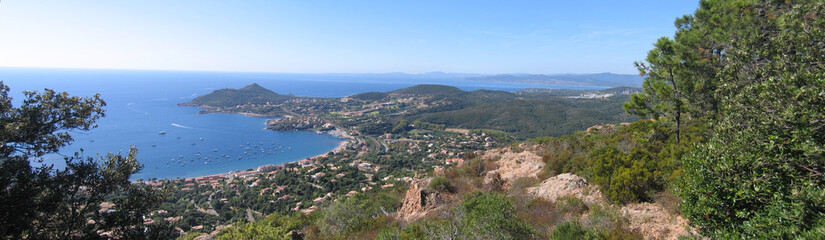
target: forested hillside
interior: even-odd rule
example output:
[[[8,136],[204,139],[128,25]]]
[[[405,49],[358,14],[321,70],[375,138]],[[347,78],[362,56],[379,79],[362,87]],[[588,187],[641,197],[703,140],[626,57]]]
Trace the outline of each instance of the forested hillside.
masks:
[[[545,136],[558,136],[585,129],[591,126],[607,123],[630,122],[639,118],[625,114],[619,106],[627,100],[627,96],[617,96],[604,99],[562,99],[556,98],[522,99],[500,102],[482,103],[468,106],[461,109],[431,113],[425,113],[405,118],[411,121],[420,121],[441,124],[450,127],[476,129],[492,129],[510,133],[518,138],[523,139]]]
[[[397,133],[418,128],[429,129],[433,127],[440,128],[483,129],[500,131],[520,140],[543,136],[558,136],[571,133],[595,125],[636,121],[637,117],[624,112],[621,107],[631,93],[641,91],[636,88],[623,87],[599,90],[533,89],[516,92],[485,90],[464,91],[452,86],[424,84],[387,92],[370,92],[357,94],[343,98],[310,98],[279,95],[256,84],[240,89],[221,89],[181,105],[205,107],[202,113],[224,112],[229,113],[243,113],[270,116],[290,116],[285,119],[273,121],[270,127],[275,130],[314,130],[327,131],[333,128],[357,130],[359,134],[376,135],[387,133]],[[413,126],[415,122],[419,122],[418,127]]]
[[[209,94],[197,97],[191,101],[180,105],[189,106],[216,107],[231,107],[241,105],[263,105],[278,104],[286,100],[296,98],[293,96],[281,95],[262,87],[255,83],[254,83],[239,89],[219,89]]]

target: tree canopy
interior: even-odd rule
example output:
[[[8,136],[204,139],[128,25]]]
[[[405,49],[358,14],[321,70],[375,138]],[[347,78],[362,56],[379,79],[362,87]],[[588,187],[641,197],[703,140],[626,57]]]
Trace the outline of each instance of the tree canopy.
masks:
[[[162,195],[147,185],[131,184],[129,177],[142,169],[136,156],[137,150],[133,146],[127,154],[108,154],[100,158],[84,157],[82,152],[71,154],[64,157],[66,167],[60,170],[41,162],[44,155],[58,153],[61,148],[72,143],[71,131],[85,131],[95,127],[95,121],[104,116],[105,102],[97,95],[90,97],[77,97],[47,89],[42,92],[27,91],[20,107],[14,107],[9,92],[10,88],[0,81],[0,163],[0,237],[18,239],[93,239],[107,237],[138,239],[167,236],[171,229],[158,224],[148,228],[143,224],[143,217],[162,200]]]
[[[820,1],[727,0],[703,0],[694,14],[677,19],[675,37],[660,39],[648,56],[647,64],[638,64],[647,77],[644,94],[634,95],[631,102],[625,105],[629,111],[642,115],[665,115],[676,121],[677,131],[681,113],[686,113],[688,118],[704,118],[710,131],[708,141],[698,144],[694,151],[684,156],[684,176],[679,183],[678,191],[683,199],[682,212],[700,232],[708,236],[726,238],[790,238],[794,237],[821,238],[825,233],[825,141],[825,50],[825,3]]]

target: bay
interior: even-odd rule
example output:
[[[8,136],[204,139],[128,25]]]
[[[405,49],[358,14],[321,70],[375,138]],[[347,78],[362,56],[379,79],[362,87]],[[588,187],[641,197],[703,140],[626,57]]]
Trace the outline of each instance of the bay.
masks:
[[[249,169],[268,164],[280,164],[303,159],[325,153],[336,147],[342,139],[313,132],[281,132],[266,130],[264,123],[269,118],[253,117],[236,114],[198,114],[199,108],[176,105],[221,88],[240,88],[254,82],[277,93],[316,97],[341,97],[369,91],[390,91],[424,83],[452,85],[465,90],[485,89],[511,91],[534,87],[550,88],[597,89],[599,87],[555,86],[513,83],[480,82],[449,78],[418,77],[409,75],[393,76],[370,74],[300,74],[266,73],[163,71],[64,69],[16,68],[0,68],[0,80],[10,87],[14,105],[18,107],[23,98],[22,91],[48,88],[78,96],[90,96],[98,92],[107,103],[105,117],[98,121],[99,127],[87,132],[71,132],[76,141],[56,154],[44,157],[43,163],[63,167],[62,158],[82,149],[84,156],[95,157],[108,153],[125,152],[133,145],[139,149],[138,157],[145,168],[132,179],[168,178],[172,179],[216,174]]]

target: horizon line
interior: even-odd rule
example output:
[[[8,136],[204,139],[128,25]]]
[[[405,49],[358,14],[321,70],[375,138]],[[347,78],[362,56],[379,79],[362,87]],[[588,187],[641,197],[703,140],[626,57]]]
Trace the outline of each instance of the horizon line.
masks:
[[[50,67],[28,66],[0,66],[0,68],[15,69],[41,69],[64,70],[83,70],[114,71],[156,71],[161,72],[165,71],[170,72],[193,72],[216,73],[248,73],[271,74],[295,74],[318,75],[341,75],[345,74],[360,75],[404,74],[409,75],[424,75],[437,73],[458,75],[462,74],[469,75],[490,76],[503,75],[546,75],[550,76],[557,75],[579,75],[602,74],[627,75],[637,75],[639,74],[620,73],[616,73],[604,71],[600,72],[576,73],[521,73],[517,72],[499,73],[481,73],[459,72],[432,71],[417,73],[412,73],[399,71],[393,72],[324,72],[320,73],[298,72],[257,71],[215,70],[189,69],[150,69],[128,68],[97,68],[75,67]]]

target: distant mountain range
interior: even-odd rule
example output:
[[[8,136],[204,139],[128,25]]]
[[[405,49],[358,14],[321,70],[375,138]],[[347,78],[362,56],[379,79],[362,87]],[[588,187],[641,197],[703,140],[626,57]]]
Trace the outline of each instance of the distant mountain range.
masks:
[[[594,74],[524,74],[520,73],[489,75],[482,74],[460,73],[431,72],[419,74],[412,74],[396,72],[394,73],[371,73],[367,74],[345,73],[332,73],[323,75],[336,76],[359,76],[377,78],[387,78],[391,79],[402,78],[441,79],[454,79],[475,81],[496,82],[508,82],[534,84],[549,85],[584,86],[618,87],[622,86],[633,87],[640,87],[644,78],[637,75],[629,74],[598,73]]]
[[[552,75],[538,74],[508,74],[484,76],[470,77],[465,78],[466,80],[479,81],[506,82],[526,83],[531,84],[556,85],[583,86],[592,86],[615,87],[623,86],[634,87],[641,87],[643,78],[637,75],[627,74],[599,73],[597,74],[556,74]]]

